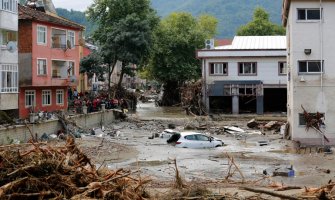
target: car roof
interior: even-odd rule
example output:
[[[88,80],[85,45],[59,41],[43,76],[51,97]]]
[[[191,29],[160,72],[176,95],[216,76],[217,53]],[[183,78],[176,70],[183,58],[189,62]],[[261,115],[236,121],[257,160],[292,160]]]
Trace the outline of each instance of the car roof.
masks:
[[[170,129],[165,129],[164,132],[173,133],[174,132],[178,132],[178,131]]]
[[[206,135],[205,134],[197,132],[182,132],[180,133],[182,136],[193,135],[200,135],[198,134],[202,135]]]

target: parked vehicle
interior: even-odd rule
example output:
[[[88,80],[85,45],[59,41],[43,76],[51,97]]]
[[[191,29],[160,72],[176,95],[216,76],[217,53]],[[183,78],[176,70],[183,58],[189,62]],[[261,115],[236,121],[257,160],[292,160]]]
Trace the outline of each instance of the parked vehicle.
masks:
[[[221,140],[217,138],[200,133],[194,132],[182,132],[180,133],[176,133],[171,136],[167,141],[167,143],[173,145],[177,147],[188,148],[213,148],[223,146],[224,142]]]

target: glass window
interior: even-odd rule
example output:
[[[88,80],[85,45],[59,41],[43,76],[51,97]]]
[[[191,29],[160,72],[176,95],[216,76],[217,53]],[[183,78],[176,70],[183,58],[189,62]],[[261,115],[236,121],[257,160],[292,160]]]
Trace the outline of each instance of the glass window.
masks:
[[[299,64],[299,73],[319,73],[323,72],[322,66],[321,65],[321,61],[299,61],[298,66]]]
[[[287,73],[287,63],[285,62],[279,62],[279,75],[286,75]]]
[[[189,135],[184,137],[186,138],[184,139],[191,140],[196,140],[196,139],[195,135]]]
[[[17,65],[9,65],[5,64],[7,65],[0,65],[0,93],[17,93],[18,91],[18,69]]]
[[[228,68],[228,64],[226,63],[211,63],[210,66],[210,74],[213,75],[227,75]]]
[[[37,43],[40,44],[47,44],[47,30],[46,26],[37,26]]]
[[[49,90],[42,90],[42,105],[51,105],[51,91]]]
[[[0,9],[3,10],[9,11],[17,13],[17,7],[18,1],[16,0],[0,0]]]
[[[197,140],[202,141],[209,141],[209,138],[207,136],[201,135],[196,135]]]
[[[316,9],[312,8],[314,9],[298,9],[298,17],[297,15],[298,20],[320,20],[320,9]]]
[[[26,91],[25,92],[25,106],[27,107],[31,107],[35,105],[35,91],[28,90]]]
[[[239,75],[256,75],[257,73],[257,63],[250,62],[246,62],[244,63],[239,63]]]
[[[56,104],[59,105],[63,105],[64,103],[64,90],[56,90]]]
[[[73,31],[68,31],[67,38],[67,48],[71,49],[75,47],[75,32]]]
[[[47,63],[46,59],[38,59],[38,75],[46,75],[47,73]]]

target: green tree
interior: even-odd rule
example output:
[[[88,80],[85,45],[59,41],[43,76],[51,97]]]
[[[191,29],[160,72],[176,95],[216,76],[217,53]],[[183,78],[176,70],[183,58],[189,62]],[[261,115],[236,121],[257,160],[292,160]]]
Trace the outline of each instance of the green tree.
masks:
[[[110,91],[111,76],[118,60],[122,62],[122,67],[119,84],[121,85],[123,74],[134,75],[131,65],[135,65],[139,67],[144,64],[147,60],[152,43],[152,32],[157,24],[158,22],[158,18],[153,10],[150,6],[150,0],[94,0],[94,3],[88,9],[87,13],[89,18],[97,24],[97,29],[94,33],[94,38],[99,42],[102,47],[102,58],[108,69],[108,86]]]
[[[85,57],[81,59],[80,64],[80,73],[86,73],[88,78],[88,79],[92,79],[92,78],[94,74],[100,79],[102,79],[105,72],[106,72],[106,68],[103,64],[102,59],[100,55],[101,54],[96,51],[93,51],[92,53]]]
[[[200,64],[199,60],[195,58],[195,51],[198,49],[203,48],[205,39],[213,37],[216,32],[216,28],[217,22],[216,18],[206,15],[196,18],[188,13],[174,13],[162,20],[155,32],[155,41],[150,63],[150,72],[155,79],[164,84],[163,105],[172,105],[180,102],[178,88],[187,81],[196,80],[200,78],[201,74]]]
[[[254,10],[253,20],[248,23],[249,24],[243,25],[237,30],[237,35],[242,36],[256,36],[275,35],[285,35],[285,29],[282,27],[276,24],[272,23],[269,19],[269,14],[263,9],[264,8],[258,7]]]

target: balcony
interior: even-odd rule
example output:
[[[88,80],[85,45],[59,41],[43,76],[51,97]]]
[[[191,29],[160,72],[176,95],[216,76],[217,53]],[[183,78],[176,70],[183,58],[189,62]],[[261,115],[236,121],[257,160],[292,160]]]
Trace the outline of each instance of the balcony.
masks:
[[[74,70],[74,62],[68,61],[57,60],[53,60],[52,63],[52,85],[59,85],[64,86],[73,85],[76,80]]]

